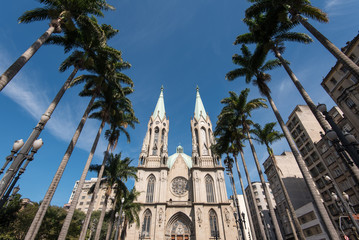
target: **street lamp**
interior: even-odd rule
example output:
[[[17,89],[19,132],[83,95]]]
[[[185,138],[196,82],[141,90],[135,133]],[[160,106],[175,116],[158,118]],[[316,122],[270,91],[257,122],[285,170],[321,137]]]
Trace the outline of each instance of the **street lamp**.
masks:
[[[327,175],[325,175],[324,178],[327,182],[330,182],[333,186],[336,192],[337,193],[332,193],[332,195],[336,202],[340,202],[339,201],[343,204],[341,204],[344,208],[352,222],[357,232],[359,232],[359,226],[357,222],[354,217],[354,213],[349,205],[348,201],[344,200],[347,199],[349,200],[349,196],[346,194],[345,198],[344,195],[340,190],[335,182]],[[341,209],[342,213],[344,213],[343,209]]]
[[[119,215],[118,224],[117,229],[116,227],[115,240],[117,240],[118,239],[118,235],[120,230],[122,217],[122,210],[123,204],[125,200],[122,196],[121,201],[121,203]]]
[[[12,161],[15,157],[14,155],[19,151],[24,144],[23,139],[22,139],[15,141],[13,145],[13,147],[11,151],[11,154],[10,155],[6,157],[6,161],[0,171],[0,174],[2,174],[5,169],[10,161]]]
[[[267,239],[270,240],[271,238],[271,236],[269,232],[270,226],[269,224],[266,224],[265,218],[263,213],[264,212],[260,211],[260,217],[261,215],[263,225],[265,229],[265,231],[267,235]]]
[[[359,166],[359,156],[357,151],[354,145],[356,143],[357,145],[357,142],[354,136],[345,136],[341,130],[334,121],[327,111],[326,105],[324,104],[318,104],[317,109],[321,112],[322,112],[330,126],[332,127],[332,131],[336,132],[337,137],[336,138],[334,134],[330,134],[333,140],[330,141],[332,141],[338,138],[342,144],[342,145],[346,151],[347,151],[351,158],[357,166],[358,168]]]
[[[18,172],[18,174],[12,182],[10,186],[5,194],[1,199],[0,202],[0,209],[1,209],[9,197],[10,194],[12,190],[15,186],[20,177],[25,171],[27,166],[34,158],[34,156],[41,147],[42,147],[43,143],[42,139],[41,138],[36,140],[33,143],[31,153],[24,156],[24,161],[26,158],[26,161],[24,165]],[[21,141],[19,145],[19,142],[17,146],[20,150]],[[14,151],[16,150],[13,147]]]

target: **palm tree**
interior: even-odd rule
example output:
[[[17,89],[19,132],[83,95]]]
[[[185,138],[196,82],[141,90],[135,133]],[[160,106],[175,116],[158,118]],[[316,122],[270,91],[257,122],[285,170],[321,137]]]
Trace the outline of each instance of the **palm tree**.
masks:
[[[108,157],[104,167],[102,183],[106,185],[106,190],[104,202],[98,224],[97,223],[97,228],[95,236],[95,240],[99,239],[104,218],[107,207],[108,199],[114,189],[116,191],[119,193],[121,191],[126,190],[125,182],[127,182],[128,178],[137,178],[136,176],[137,168],[130,165],[133,161],[127,157],[121,160],[121,153],[113,155],[111,152]],[[97,171],[99,174],[103,167],[103,165],[94,164],[90,166],[90,171]],[[96,193],[94,192],[93,197]]]
[[[278,22],[279,14],[277,13],[269,12],[265,15],[261,14],[252,18],[247,18],[243,21],[248,25],[250,32],[245,34],[239,35],[234,43],[235,45],[240,44],[257,43],[257,48],[261,48],[265,52],[272,51],[277,59],[279,59],[282,65],[293,82],[303,98],[318,121],[325,132],[331,128],[322,114],[318,111],[316,106],[294,73],[289,66],[288,62],[281,56],[285,49],[284,45],[284,41],[298,42],[308,44],[313,40],[306,34],[295,32],[290,32],[288,31],[296,25],[290,21],[283,22]]]
[[[238,175],[246,208],[248,214],[249,223],[251,231],[251,235],[255,238],[255,235],[253,222],[250,212],[248,200],[248,197],[245,190],[237,159],[238,153],[240,153],[244,165],[248,183],[250,183],[250,179],[246,165],[243,152],[243,139],[245,139],[242,129],[237,127],[235,121],[231,121],[233,118],[219,118],[216,124],[216,128],[213,134],[219,139],[216,139],[216,144],[212,147],[213,152],[219,155],[226,153],[232,153],[235,160]],[[258,207],[256,201],[253,201],[256,211],[257,217],[259,217]],[[252,196],[254,196],[252,190],[252,185],[248,184]],[[264,238],[265,234],[261,236]],[[231,141],[231,145],[229,145]]]
[[[254,99],[248,102],[247,101],[249,89],[244,89],[239,96],[235,92],[230,92],[230,96],[220,101],[225,105],[221,113],[220,117],[225,116],[232,116],[237,119],[238,122],[241,123],[243,129],[246,135],[250,145],[254,159],[260,179],[266,197],[269,210],[273,223],[277,239],[282,239],[282,236],[274,210],[273,204],[272,204],[268,188],[264,178],[254,146],[250,134],[250,126],[253,122],[249,118],[251,115],[252,110],[257,109],[260,107],[266,107],[268,106],[264,103],[264,99]]]
[[[98,178],[94,188],[93,196],[90,203],[82,228],[81,234],[79,240],[85,237],[90,220],[94,205],[95,201],[95,197],[97,194],[100,187],[102,176],[105,170],[106,166],[106,162],[109,155],[109,151],[115,149],[117,145],[119,137],[121,132],[125,134],[127,138],[127,142],[130,142],[130,136],[126,129],[128,126],[135,127],[135,123],[138,123],[138,119],[134,115],[131,102],[126,98],[124,98],[124,103],[122,106],[118,106],[117,113],[116,111],[112,117],[111,124],[111,129],[106,131],[105,136],[108,141],[108,145],[103,161],[101,169],[99,169],[98,174]],[[102,223],[97,225],[98,228],[102,226]],[[97,228],[99,235],[102,229],[98,229]],[[102,219],[103,221],[104,214],[103,212]],[[91,171],[91,165],[90,168]]]
[[[105,124],[110,122],[113,116],[116,116],[120,105],[128,100],[124,101],[124,94],[129,94],[133,91],[131,87],[121,88],[119,85],[119,79],[122,78],[123,74],[117,71],[113,72],[108,70],[108,67],[117,66],[121,71],[121,62],[107,62],[103,65],[109,65],[105,71],[99,75],[84,75],[77,78],[77,83],[86,80],[85,88],[82,92],[82,96],[91,95],[98,90],[98,86],[102,86],[105,81],[111,80],[110,85],[105,89],[101,89],[98,100],[94,103],[91,109],[93,111],[99,109],[99,112],[91,113],[90,118],[94,118],[101,119],[101,124],[91,149],[88,159],[86,163],[78,185],[78,191],[76,191],[69,210],[65,220],[60,234],[58,239],[65,239],[70,223],[80,195],[80,191],[83,185],[95,151],[97,146],[98,141]],[[130,80],[126,75],[125,81]]]
[[[137,202],[137,199],[141,192],[137,192],[135,188],[132,189],[126,195],[125,193],[124,202],[122,208],[123,213],[124,217],[123,226],[121,230],[120,237],[121,240],[124,240],[126,236],[127,232],[127,227],[129,224],[136,223],[137,228],[138,227],[140,226],[140,221],[138,213],[140,212],[141,208],[141,204]],[[117,207],[115,208],[119,209],[120,207],[120,201],[117,201]]]
[[[268,101],[270,104],[280,126],[295,158],[313,198],[316,209],[317,208],[328,234],[331,239],[338,239],[339,237],[331,221],[327,212],[324,207],[320,196],[311,177],[302,157],[298,151],[289,131],[284,122],[271,96],[271,91],[267,84],[271,80],[271,76],[265,72],[281,65],[278,59],[265,62],[266,56],[265,54],[260,54],[261,50],[252,55],[247,46],[242,45],[241,52],[242,50],[242,56],[235,54],[233,57],[233,62],[241,66],[240,68],[231,71],[227,73],[226,78],[231,81],[238,77],[243,76],[245,77],[247,83],[251,82],[258,87],[261,94],[267,97]]]
[[[65,46],[65,52],[70,50],[75,47],[80,49],[73,52],[60,66],[60,71],[66,71],[70,66],[74,66],[74,71],[72,72],[70,80],[72,81],[74,76],[79,69],[86,69],[90,70],[93,69],[101,63],[105,61],[104,57],[104,53],[112,54],[120,56],[120,52],[114,49],[110,50],[111,48],[106,45],[106,40],[112,37],[118,31],[106,25],[99,26],[96,20],[84,17],[79,23],[80,28],[75,31],[77,38],[73,37],[70,41],[66,34],[64,37],[59,37],[54,41],[50,42]],[[76,130],[74,135],[60,164],[38,210],[27,233],[27,237],[35,236],[41,225],[43,219],[58,185],[70,157],[83,128],[93,103],[97,95],[97,92],[92,95],[92,97]],[[83,52],[79,50],[83,48]],[[64,92],[67,89],[63,88]],[[94,31],[95,28],[98,31]]]
[[[281,12],[281,19],[286,19],[285,16],[290,15],[292,20],[300,22],[326,49],[340,62],[359,80],[359,67],[355,63],[313,26],[307,21],[307,17],[313,19],[319,22],[327,23],[329,20],[327,14],[318,8],[314,6],[312,6],[310,0],[284,0],[280,1],[274,0],[251,0],[249,2],[255,3],[246,10],[246,17],[252,17],[258,15],[259,13],[271,11],[272,10]]]
[[[40,0],[45,6],[41,8],[37,8],[32,10],[27,11],[19,17],[19,23],[28,23],[41,20],[50,20],[50,26],[44,34],[39,38],[0,76],[0,91],[7,85],[26,63],[47,40],[53,33],[59,33],[63,30],[67,31],[71,31],[75,29],[75,23],[79,17],[91,14],[97,16],[103,16],[102,10],[114,9],[111,5],[107,4],[105,0],[79,0],[75,1],[71,0]]]
[[[274,129],[276,122],[266,123],[263,129],[258,123],[253,125],[254,128],[250,131],[257,137],[253,138],[261,144],[266,146],[268,154],[272,160],[276,174],[278,177],[280,185],[289,208],[290,216],[293,220],[296,228],[298,232],[300,239],[305,240],[305,237],[297,217],[293,206],[283,181],[278,167],[276,161],[273,151],[273,149],[269,146],[273,143],[281,139],[284,135]],[[295,228],[293,233],[295,236]]]

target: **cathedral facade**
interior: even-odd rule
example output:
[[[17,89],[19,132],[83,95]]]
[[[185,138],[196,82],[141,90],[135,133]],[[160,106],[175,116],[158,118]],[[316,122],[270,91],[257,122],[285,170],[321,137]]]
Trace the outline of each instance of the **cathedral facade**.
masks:
[[[238,239],[233,210],[227,194],[224,176],[224,170],[219,157],[212,153],[211,146],[214,142],[214,137],[212,131],[212,124],[205,110],[197,87],[194,117],[190,120],[192,137],[192,156],[185,154],[182,147],[178,146],[174,154],[168,155],[168,144],[169,121],[166,115],[162,88],[155,110],[150,118],[140,155],[137,175],[138,179],[135,184],[136,190],[141,193],[137,200],[143,205],[139,214],[141,227],[137,227],[135,223],[128,226],[126,239],[131,240],[143,239],[160,240],[200,240],[209,239],[234,240]]]

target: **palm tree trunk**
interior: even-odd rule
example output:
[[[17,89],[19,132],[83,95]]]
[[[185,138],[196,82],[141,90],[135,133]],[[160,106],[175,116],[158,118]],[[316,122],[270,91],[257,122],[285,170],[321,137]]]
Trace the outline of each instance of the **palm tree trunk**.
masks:
[[[45,33],[32,44],[15,62],[1,75],[0,80],[0,92],[4,88],[21,69],[27,62],[37,51],[43,44],[52,34],[52,33],[57,32],[56,30],[59,24],[58,20],[55,20],[51,21],[50,26]]]
[[[59,235],[58,240],[65,240],[67,235],[72,218],[78,202],[87,174],[95,152],[100,136],[105,124],[105,122],[103,119],[100,126],[97,134],[93,144],[88,158],[83,171],[80,179],[74,196],[69,210],[64,221],[61,231]]]
[[[106,236],[106,240],[110,240],[112,235],[114,223],[115,223],[115,214],[116,210],[115,208],[117,199],[117,195],[116,198],[115,197],[113,208],[111,212],[110,220],[108,226],[108,228]]]
[[[238,174],[241,187],[244,200],[247,214],[249,222],[250,229],[251,231],[251,235],[253,240],[256,240],[255,232],[254,231],[254,227],[252,219],[250,212],[249,205],[243,182],[240,171],[238,162],[237,155],[234,154],[235,163],[236,163],[237,172]],[[244,156],[243,151],[240,151],[241,157],[244,158]]]
[[[30,135],[12,163],[4,175],[0,182],[0,198],[2,198],[15,175],[31,149],[34,141],[36,140],[41,133],[47,122],[51,116],[68,87],[69,87],[71,82],[76,74],[79,68],[75,68],[63,85],[47,109],[40,119],[40,120]]]
[[[258,222],[259,227],[260,231],[260,236],[257,236],[257,239],[260,239],[267,240],[267,238],[264,227],[262,223],[261,218],[256,200],[254,197],[254,193],[252,184],[248,170],[245,159],[243,153],[244,152],[241,152],[241,156],[243,165],[245,172],[247,180],[250,193],[250,196],[249,196],[252,200],[254,206],[255,216]],[[250,213],[251,212],[247,213],[250,214]]]
[[[94,206],[95,200],[99,190],[101,181],[105,167],[105,163],[106,163],[109,152],[111,145],[109,141],[104,157],[98,176],[93,193],[91,201],[86,214],[86,217],[83,223],[80,235],[79,240],[84,240],[86,236],[86,234],[90,221]]]
[[[268,93],[267,96],[268,100],[279,123],[287,141],[296,160],[305,181],[313,199],[314,206],[316,207],[318,211],[324,227],[330,239],[335,240],[340,238],[334,227],[334,226],[324,206],[321,198],[316,188],[313,180],[302,157],[298,151],[295,144],[293,139],[290,134],[288,129],[285,124],[273,100]]]
[[[282,236],[279,226],[278,222],[271,199],[272,199],[269,193],[267,185],[264,178],[263,173],[260,166],[256,152],[250,135],[249,130],[250,129],[246,128],[245,129],[252,152],[255,162],[256,167],[262,184],[264,191],[269,210],[272,220],[274,227],[275,233],[278,240],[282,240],[283,239]]]
[[[324,117],[317,108],[317,107],[312,100],[300,82],[287,63],[283,58],[276,47],[271,48],[274,52],[276,57],[278,58],[288,74],[303,98],[309,107],[311,111],[321,126],[324,131],[325,132],[331,128],[327,121],[326,121]]]
[[[242,220],[240,220],[241,216],[241,213],[238,200],[238,197],[235,185],[233,176],[232,169],[230,169],[230,179],[232,187],[233,195],[234,206],[235,206],[237,214],[236,225],[237,223],[237,228],[241,229],[240,230],[240,233],[238,233],[238,237],[239,239],[242,238],[243,240],[247,239],[245,237],[244,231],[243,224]]]
[[[347,67],[350,72],[358,79],[359,79],[359,67],[347,56],[330,41],[314,27],[309,23],[306,19],[299,15],[297,15],[297,18],[302,25],[333,55],[336,59],[346,67]]]
[[[125,219],[123,226],[121,230],[119,239],[121,239],[119,240],[124,240],[127,234],[127,229],[128,221]],[[118,240],[118,239],[114,239],[114,240]]]
[[[106,211],[108,200],[110,194],[108,194],[109,190],[107,190],[107,192],[105,196],[104,204],[102,208],[101,213],[97,227],[95,236],[94,240],[99,240],[100,238],[102,226],[103,224]],[[108,187],[111,191],[111,186],[109,186]]]
[[[285,208],[286,214],[287,217],[289,222],[290,226],[291,229],[293,234],[294,240],[298,240],[298,237],[296,233],[296,230],[293,224],[292,217],[290,214],[289,210],[287,209],[289,208]],[[306,239],[304,238],[303,238],[304,240]]]
[[[282,190],[287,204],[289,209],[288,210],[290,213],[290,217],[291,217],[290,221],[293,220],[299,236],[299,239],[304,240],[305,240],[305,236],[302,229],[295,212],[295,210],[290,199],[289,195],[285,186],[282,178],[278,169],[274,154],[270,151],[268,150],[268,152],[273,161],[274,170],[275,170],[277,176]],[[267,146],[267,150],[268,148],[269,150],[269,146]],[[296,235],[294,231],[293,233],[295,235]]]
[[[96,97],[96,94],[94,94],[88,105],[78,126],[69,145],[53,179],[34,218],[30,227],[28,234],[35,237],[40,227],[47,210],[49,206],[53,196],[60,181],[67,164],[75,146],[84,126],[91,108]]]

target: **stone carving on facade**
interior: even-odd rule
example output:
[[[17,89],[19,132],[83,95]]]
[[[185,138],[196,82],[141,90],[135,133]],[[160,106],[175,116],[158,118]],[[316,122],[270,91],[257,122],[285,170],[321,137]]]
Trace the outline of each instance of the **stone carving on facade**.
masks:
[[[227,223],[228,225],[230,222],[230,214],[227,208],[225,210],[225,220]]]
[[[163,211],[161,207],[159,211],[158,222],[161,223],[162,223],[163,219]]]
[[[199,179],[198,174],[196,171],[195,181],[198,182],[200,181],[200,177]]]
[[[163,182],[167,181],[166,180],[165,172],[162,172],[161,181]]]
[[[196,218],[198,223],[201,223],[202,221],[202,213],[200,209],[201,208],[198,208],[196,214],[197,218]]]

